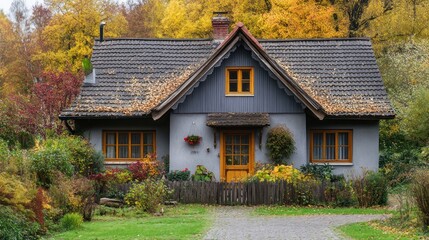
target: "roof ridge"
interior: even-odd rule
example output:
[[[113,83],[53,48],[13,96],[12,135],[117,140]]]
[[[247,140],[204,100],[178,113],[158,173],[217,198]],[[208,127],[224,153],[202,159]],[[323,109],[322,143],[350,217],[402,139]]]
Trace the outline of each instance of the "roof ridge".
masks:
[[[354,37],[350,38],[305,38],[287,39],[258,39],[258,41],[263,42],[280,42],[284,41],[285,42],[304,41],[347,41],[366,40],[372,40],[368,37]]]
[[[181,39],[169,38],[104,38],[103,41],[122,41],[126,40],[137,41],[213,41],[213,39],[209,38],[185,38]],[[101,42],[99,38],[95,38],[96,43],[97,42]]]

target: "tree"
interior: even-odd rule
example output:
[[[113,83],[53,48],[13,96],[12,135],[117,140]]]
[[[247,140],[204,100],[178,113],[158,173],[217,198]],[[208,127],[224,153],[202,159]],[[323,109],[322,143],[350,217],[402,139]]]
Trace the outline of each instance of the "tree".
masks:
[[[333,37],[343,37],[347,35],[348,31],[347,27],[348,23],[347,19],[336,6],[324,1],[316,1],[288,0],[284,1],[278,0],[272,0],[272,8],[270,12],[263,14],[260,20],[261,37],[266,38],[300,38]]]
[[[99,25],[101,21],[106,21],[105,34],[106,37],[118,37],[125,33],[127,28],[127,22],[122,14],[118,5],[111,0],[51,0],[47,2],[47,6],[53,15],[48,25],[44,28],[43,33],[45,37],[43,41],[46,46],[49,46],[49,50],[40,52],[34,56],[34,59],[41,62],[45,70],[52,71],[64,71],[70,66],[72,72],[77,73],[81,67],[81,62],[84,57],[91,56],[94,39],[99,36]]]
[[[166,5],[163,0],[138,0],[134,1],[129,1],[126,6],[124,5],[122,10],[125,17],[128,23],[128,32],[123,35],[129,37],[152,38],[156,36],[157,30],[161,24],[161,23]]]

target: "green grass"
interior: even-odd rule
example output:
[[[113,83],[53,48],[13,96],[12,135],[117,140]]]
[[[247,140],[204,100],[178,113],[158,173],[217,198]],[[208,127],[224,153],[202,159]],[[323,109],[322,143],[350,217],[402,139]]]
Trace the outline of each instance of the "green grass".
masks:
[[[394,234],[388,233],[370,226],[368,223],[354,223],[352,224],[344,225],[339,227],[338,230],[344,235],[350,238],[355,239],[376,239],[385,240],[396,239],[415,239],[412,237],[406,236],[408,237],[399,236],[398,234]],[[415,238],[418,239],[418,237]]]
[[[332,208],[304,207],[282,206],[264,206],[260,207],[256,207],[253,213],[255,215],[280,215],[278,216],[284,215],[288,216],[307,215],[316,215],[337,214],[345,215],[352,214],[388,214],[392,212],[386,209],[378,208]]]
[[[208,229],[211,218],[209,216],[209,208],[199,205],[183,205],[165,209],[165,215],[160,217],[148,216],[140,218],[132,217],[102,216],[97,216],[90,222],[84,223],[81,229],[60,233],[51,237],[52,240],[67,239],[95,239],[99,240],[104,239],[195,239],[202,238],[204,232]]]

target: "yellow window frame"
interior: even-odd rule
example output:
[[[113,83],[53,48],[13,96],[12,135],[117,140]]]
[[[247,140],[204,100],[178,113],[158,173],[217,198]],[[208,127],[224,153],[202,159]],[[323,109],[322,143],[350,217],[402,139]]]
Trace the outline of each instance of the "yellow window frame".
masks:
[[[253,67],[227,67],[225,72],[226,76],[226,82],[225,91],[227,96],[253,96],[254,94],[254,71]],[[242,80],[243,82],[242,75],[242,71],[245,70],[250,70],[250,91],[246,92],[248,91],[243,92],[242,89]],[[230,91],[230,71],[237,71],[237,91]]]
[[[124,130],[104,130],[103,135],[102,144],[103,154],[105,157],[105,161],[109,162],[110,161],[132,161],[143,160],[149,153],[144,152],[144,146],[152,146],[153,152],[151,153],[156,153],[156,131],[144,130],[145,131],[137,130],[132,130],[128,131]],[[124,146],[128,147],[128,156],[125,158],[119,158],[119,146]],[[128,144],[118,144],[118,138],[120,133],[126,133],[128,136]],[[140,146],[140,154],[141,154],[139,158],[132,158],[132,153],[131,148],[134,146]],[[115,158],[107,158],[107,147],[109,146],[115,147]],[[133,133],[140,134],[140,143],[134,145],[131,141],[131,136]],[[107,134],[115,134],[115,144],[107,144]],[[144,140],[144,134],[148,134],[152,134],[152,144],[147,144]]]
[[[325,130],[310,130],[310,162],[313,163],[353,163],[353,130],[337,130],[327,129]],[[326,151],[327,147],[326,142],[326,134],[330,134],[335,133],[335,145],[329,146],[335,148],[335,159],[326,159]],[[323,138],[322,145],[317,145],[322,147],[322,159],[314,159],[313,152],[315,146],[314,141],[314,135],[315,133],[323,134]],[[348,133],[348,145],[339,145],[338,140],[339,133]],[[348,159],[339,159],[338,153],[339,151],[339,147],[344,147],[347,146]]]

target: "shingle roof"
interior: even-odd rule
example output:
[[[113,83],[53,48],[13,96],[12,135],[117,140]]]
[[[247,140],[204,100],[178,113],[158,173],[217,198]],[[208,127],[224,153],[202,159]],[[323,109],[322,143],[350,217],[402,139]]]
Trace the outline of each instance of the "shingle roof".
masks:
[[[148,114],[174,92],[208,60],[213,58],[217,45],[216,41],[208,40],[115,39],[95,43],[92,62],[96,72],[97,83],[92,85],[85,84],[82,88],[81,94],[72,106],[62,112],[60,117],[64,119],[83,117],[125,117],[140,116]],[[293,82],[319,105],[327,117],[365,117],[386,118],[393,117],[394,113],[387,96],[375,59],[369,39],[335,39],[279,40],[260,40],[259,42],[255,39],[257,45],[281,68],[285,75],[291,78]]]
[[[212,53],[215,49],[211,40],[182,40],[156,39],[108,39],[102,42],[96,41],[91,61],[96,72],[96,84],[84,84],[77,99],[70,108],[63,111],[61,117],[107,117],[139,116],[147,114],[155,106],[187,79]]]
[[[207,116],[207,121],[206,125],[213,127],[240,127],[261,126],[269,126],[270,122],[269,113],[209,113]]]
[[[259,41],[265,50],[298,84],[303,89],[315,100],[321,105],[328,116],[373,116],[386,117],[393,116],[394,112],[388,99],[374,55],[370,40],[368,39],[317,39],[313,40],[265,40]]]

